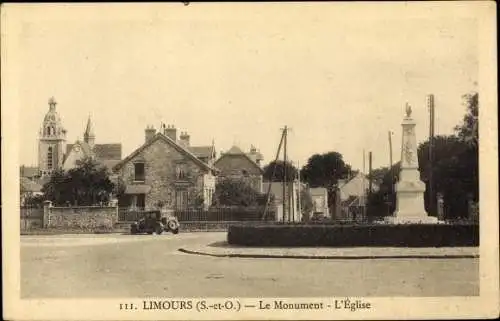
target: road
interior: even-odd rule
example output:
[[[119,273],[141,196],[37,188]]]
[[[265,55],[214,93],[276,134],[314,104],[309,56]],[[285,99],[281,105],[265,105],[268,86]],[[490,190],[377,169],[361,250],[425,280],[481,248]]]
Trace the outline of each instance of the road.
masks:
[[[479,295],[479,259],[389,259],[367,260],[330,260],[219,258],[180,253],[177,248],[209,243],[226,239],[224,233],[200,233],[164,234],[160,235],[74,235],[52,236],[21,236],[21,298],[105,298],[128,297],[274,297],[319,296],[460,296]]]

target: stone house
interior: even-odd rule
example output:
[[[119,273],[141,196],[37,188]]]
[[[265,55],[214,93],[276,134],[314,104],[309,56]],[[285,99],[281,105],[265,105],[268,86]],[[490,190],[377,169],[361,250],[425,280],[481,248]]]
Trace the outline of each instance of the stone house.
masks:
[[[215,161],[214,165],[219,171],[217,178],[219,180],[227,178],[236,179],[245,181],[257,191],[261,193],[263,192],[262,181],[263,183],[263,170],[260,165],[263,158],[253,145],[249,153],[245,153],[238,146],[234,146],[226,152],[221,154],[221,156]]]
[[[124,194],[120,200],[120,206],[136,208],[155,208],[160,200],[167,208],[176,209],[185,209],[191,207],[208,207],[212,201],[212,196],[215,189],[215,176],[216,170],[211,164],[215,155],[213,147],[191,147],[187,133],[182,133],[177,139],[177,129],[173,126],[163,127],[161,131],[157,133],[155,129],[151,127],[145,129],[145,143],[113,167],[113,171],[122,181],[124,185]]]

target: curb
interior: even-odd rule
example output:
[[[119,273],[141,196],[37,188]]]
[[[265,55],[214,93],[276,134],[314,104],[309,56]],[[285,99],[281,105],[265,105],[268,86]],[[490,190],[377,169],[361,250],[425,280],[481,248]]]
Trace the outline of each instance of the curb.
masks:
[[[390,259],[454,259],[475,258],[479,258],[479,255],[402,255],[372,256],[368,255],[352,256],[343,256],[339,255],[335,256],[328,255],[324,256],[316,255],[277,255],[255,254],[247,254],[235,253],[219,254],[196,251],[179,248],[178,251],[183,253],[197,255],[216,257],[237,258],[269,258],[292,259],[326,259],[345,260]]]

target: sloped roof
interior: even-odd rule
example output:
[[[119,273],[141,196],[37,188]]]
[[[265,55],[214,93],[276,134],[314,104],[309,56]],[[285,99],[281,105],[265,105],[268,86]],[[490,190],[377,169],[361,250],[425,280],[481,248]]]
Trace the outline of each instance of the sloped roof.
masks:
[[[92,150],[88,143],[80,141],[78,141],[74,144],[67,144],[65,157],[67,157],[75,144],[80,145],[85,155],[90,156],[93,152],[93,154],[99,161],[112,160],[121,160],[121,153],[122,148],[121,144],[95,144]]]
[[[254,159],[253,159],[247,154],[242,151],[239,147],[234,145],[226,152],[222,153],[220,157],[215,161],[215,165],[216,164],[222,159],[226,157],[237,156],[243,156],[251,162],[255,167],[259,169],[261,173],[263,173],[263,169],[256,163]]]
[[[121,160],[122,156],[122,145],[120,144],[95,144],[93,150],[97,158],[101,160]]]
[[[41,185],[36,182],[29,179],[25,177],[21,177],[20,180],[20,184],[21,192],[33,192],[33,193],[37,192],[41,192],[42,188],[42,185]]]
[[[245,154],[239,147],[234,145],[235,146],[233,146],[226,152],[223,154],[236,155]]]
[[[359,197],[365,194],[365,189],[369,189],[369,181],[366,175],[360,172],[356,175],[352,177],[348,180],[341,182],[339,179],[339,189],[342,200],[348,199],[350,195],[351,196],[355,196]],[[372,181],[372,188],[375,192],[379,189],[379,185]]]
[[[162,140],[166,142],[172,146],[180,152],[183,153],[189,157],[196,163],[206,169],[216,171],[218,170],[216,168],[209,165],[202,161],[195,155],[190,151],[173,140],[169,137],[159,132],[153,138],[149,140],[139,147],[124,159],[114,166],[112,170],[118,170],[122,166],[133,158],[146,148],[151,145],[158,140]]]
[[[197,157],[205,158],[209,158],[213,155],[214,151],[214,147],[212,146],[191,146],[187,149]]]
[[[20,166],[20,177],[33,177],[38,175],[39,171],[38,167],[30,166]]]

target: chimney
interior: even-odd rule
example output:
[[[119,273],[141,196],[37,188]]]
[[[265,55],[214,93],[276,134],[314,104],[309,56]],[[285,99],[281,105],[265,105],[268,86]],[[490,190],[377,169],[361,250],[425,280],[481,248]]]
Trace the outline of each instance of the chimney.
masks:
[[[180,144],[185,147],[189,147],[190,143],[190,137],[187,132],[181,132],[181,134],[179,138],[180,140]]]
[[[151,140],[154,137],[156,133],[156,129],[152,126],[147,126],[145,130],[145,142],[147,142]]]
[[[177,130],[174,125],[169,125],[165,128],[164,126],[164,132],[163,134],[168,137],[174,141],[177,141]]]

